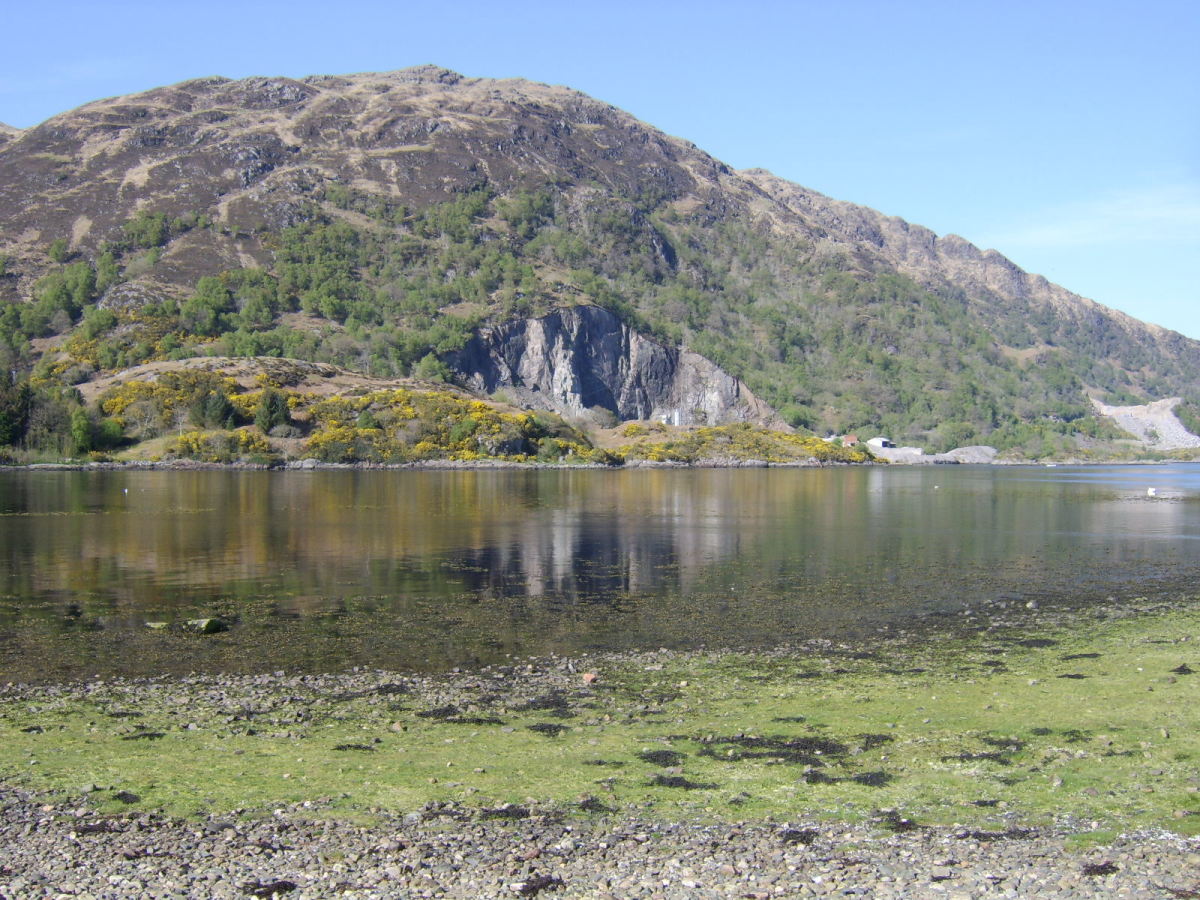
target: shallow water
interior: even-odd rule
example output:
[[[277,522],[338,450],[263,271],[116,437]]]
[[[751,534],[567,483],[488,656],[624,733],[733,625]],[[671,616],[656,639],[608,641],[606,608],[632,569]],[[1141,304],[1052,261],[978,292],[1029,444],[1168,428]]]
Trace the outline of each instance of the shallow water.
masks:
[[[1017,609],[1194,591],[1200,565],[1200,465],[1110,467],[926,467],[747,470],[581,470],[228,472],[214,471],[0,471],[0,679],[200,670],[339,669],[354,665],[434,669],[530,654],[658,647],[766,645],[815,637],[860,637],[880,629],[915,629],[958,616],[979,624]],[[173,623],[218,612],[234,623],[227,633],[202,637],[146,628],[146,621]]]

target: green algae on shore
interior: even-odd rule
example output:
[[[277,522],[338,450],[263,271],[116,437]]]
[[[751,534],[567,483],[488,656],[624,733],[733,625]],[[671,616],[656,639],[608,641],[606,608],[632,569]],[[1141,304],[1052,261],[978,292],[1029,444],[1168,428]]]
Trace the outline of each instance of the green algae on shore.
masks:
[[[403,811],[449,801],[513,816],[535,804],[593,814],[625,809],[670,818],[749,820],[812,818],[946,824],[993,830],[1052,824],[1083,832],[1158,826],[1188,834],[1200,833],[1200,732],[1196,727],[1200,696],[1200,609],[1186,607],[1069,625],[1050,632],[993,632],[936,643],[883,642],[869,648],[825,643],[795,651],[659,653],[542,660],[433,677],[362,671],[329,676],[251,676],[97,681],[0,688],[0,782],[88,798],[103,810],[156,808],[183,815],[311,802],[327,814],[369,816],[373,810]]]

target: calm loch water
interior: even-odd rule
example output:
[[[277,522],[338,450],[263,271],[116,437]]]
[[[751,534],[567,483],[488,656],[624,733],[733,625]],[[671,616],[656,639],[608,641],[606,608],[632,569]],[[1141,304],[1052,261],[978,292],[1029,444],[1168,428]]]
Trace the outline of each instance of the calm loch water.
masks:
[[[854,636],[974,614],[976,622],[1026,604],[1086,603],[1105,598],[1194,592],[1200,573],[1200,465],[1142,467],[955,467],[768,470],[165,472],[0,471],[0,680],[213,670],[338,669],[354,665],[432,669],[504,659],[505,655],[668,646],[766,645],[814,637]],[[227,632],[203,637],[145,623],[181,623],[216,613],[233,623]]]

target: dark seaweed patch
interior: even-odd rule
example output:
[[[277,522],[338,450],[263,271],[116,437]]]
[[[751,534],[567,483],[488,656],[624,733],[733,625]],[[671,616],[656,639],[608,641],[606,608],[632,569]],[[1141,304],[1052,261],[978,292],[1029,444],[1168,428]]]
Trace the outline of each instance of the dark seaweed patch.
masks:
[[[1102,654],[1094,652],[1087,653],[1082,653],[1068,654],[1060,657],[1061,660],[1066,661],[1070,661],[1082,659],[1095,659],[1100,658]]]
[[[331,695],[329,699],[341,702],[372,696],[384,696],[407,693],[409,689],[405,686],[397,683],[385,683],[375,687],[362,690],[341,692]]]
[[[607,806],[597,798],[592,796],[588,796],[581,799],[578,804],[579,808],[583,811],[600,813],[613,812],[613,808]]]
[[[1185,664],[1182,664],[1177,667],[1170,670],[1173,674],[1184,675],[1194,674],[1194,670]]]
[[[555,737],[567,730],[567,727],[556,723],[535,723],[528,726],[528,730],[551,737]]]
[[[147,731],[144,731],[125,736],[120,739],[127,741],[140,740],[156,740],[164,737],[165,733],[161,732]]]
[[[1057,678],[1062,679],[1081,680],[1090,677],[1086,675],[1078,673],[1067,673],[1056,676]]]
[[[982,799],[971,801],[971,805],[980,808],[994,808],[998,806],[999,801],[995,799]]]
[[[445,720],[453,718],[459,715],[461,711],[457,706],[451,705],[443,706],[416,712],[417,717],[439,720]]]
[[[989,736],[984,736],[980,738],[981,742],[989,746],[1012,752],[1018,751],[1024,748],[1025,744],[1021,741],[1016,739],[1005,737],[998,738]]]
[[[892,810],[881,813],[878,820],[880,825],[889,831],[899,834],[915,831],[921,827],[914,820],[901,816],[897,811]]]
[[[521,711],[568,710],[570,705],[565,693],[561,690],[554,690],[544,695],[532,699],[516,708]]]
[[[1022,840],[1034,838],[1034,833],[1031,829],[1011,828],[1003,831],[968,831],[955,835],[960,839],[970,839],[985,843],[1006,840]]]
[[[823,765],[822,756],[836,757],[845,755],[849,749],[845,744],[830,739],[817,737],[792,737],[772,736],[768,737],[737,735],[728,737],[706,739],[699,755],[731,761],[739,761],[749,759],[779,759],[786,762],[818,766]],[[718,752],[718,747],[725,747],[723,751]]]
[[[1011,762],[1004,753],[993,751],[979,751],[975,752],[965,751],[960,753],[948,755],[941,757],[941,761],[987,761],[994,762],[1000,765],[1005,766],[1011,765]]]
[[[861,785],[871,787],[882,787],[894,780],[894,776],[888,774],[882,771],[871,771],[873,772],[860,773],[849,777],[848,781]]]
[[[626,764],[621,761],[599,759],[583,760],[582,765],[605,767],[622,767]]]
[[[659,786],[689,790],[706,789],[716,789],[719,785],[712,783],[705,783],[693,782],[683,776],[658,774],[649,781],[650,786]]]
[[[1111,875],[1116,873],[1121,870],[1117,865],[1109,861],[1105,861],[1100,863],[1086,864],[1081,871],[1083,875],[1089,877],[1097,877]]]
[[[495,808],[484,808],[479,810],[479,818],[485,820],[518,820],[530,818],[531,812],[529,808],[512,804],[506,804]]]
[[[648,750],[638,753],[638,758],[646,762],[663,767],[667,767],[679,765],[685,759],[685,754],[677,751],[669,750]]]
[[[806,784],[834,784],[840,780],[815,768],[806,766],[805,770],[799,779]]]
[[[369,745],[353,743],[345,743],[333,746],[333,750],[338,751],[351,751],[374,752],[375,748]]]
[[[868,751],[884,745],[894,741],[894,736],[886,734],[863,733],[856,736],[857,740],[860,740],[863,751]]]
[[[1046,648],[1056,646],[1059,642],[1055,640],[1046,638],[1034,638],[1030,639],[1019,640],[1015,642],[1018,646],[1035,649]]]

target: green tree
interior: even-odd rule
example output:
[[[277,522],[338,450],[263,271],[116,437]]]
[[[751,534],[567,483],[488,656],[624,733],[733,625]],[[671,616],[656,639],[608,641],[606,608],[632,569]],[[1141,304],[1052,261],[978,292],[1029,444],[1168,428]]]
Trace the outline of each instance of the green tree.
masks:
[[[70,440],[72,451],[70,455],[79,455],[92,449],[93,443],[93,428],[91,420],[85,409],[80,407],[72,411],[70,418]]]
[[[450,371],[446,364],[439,360],[436,355],[430,352],[420,359],[413,368],[412,376],[416,378],[427,381],[444,382],[449,379]]]
[[[0,375],[0,445],[15,445],[23,438],[27,426],[31,401],[31,391],[27,382],[13,380],[6,372]]]
[[[271,429],[279,425],[288,424],[290,416],[287,398],[284,393],[273,388],[267,388],[263,392],[256,410],[255,419],[256,426],[265,434],[269,433]]]
[[[143,210],[124,224],[123,228],[127,241],[131,246],[144,249],[148,249],[162,246],[167,242],[169,235],[169,229],[165,213],[153,213]]]
[[[120,282],[121,278],[120,270],[114,255],[111,250],[105,250],[96,258],[95,273],[95,293],[100,296],[112,286]]]
[[[89,306],[84,309],[80,327],[82,334],[89,339],[93,339],[110,330],[117,324],[117,316],[109,310],[93,306]]]
[[[204,276],[197,281],[195,293],[180,306],[180,323],[184,329],[201,336],[217,336],[223,329],[222,315],[232,309],[232,295],[219,278],[211,276]]]
[[[61,263],[65,262],[69,255],[69,244],[67,240],[59,237],[50,244],[47,252],[50,259],[57,263]]]
[[[216,428],[232,428],[236,423],[236,412],[229,400],[221,391],[213,390],[195,399],[190,409],[190,417],[193,423],[199,427]]]

